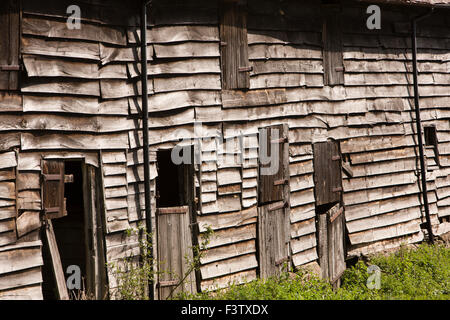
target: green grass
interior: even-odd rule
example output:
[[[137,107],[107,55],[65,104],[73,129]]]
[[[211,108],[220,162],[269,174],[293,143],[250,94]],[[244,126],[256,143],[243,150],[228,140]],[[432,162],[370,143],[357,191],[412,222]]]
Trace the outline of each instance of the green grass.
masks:
[[[402,248],[394,254],[388,256],[376,255],[369,258],[368,265],[360,261],[354,266],[346,270],[342,278],[342,284],[340,288],[334,291],[331,285],[314,275],[303,270],[298,271],[295,275],[284,274],[279,278],[274,278],[266,280],[258,280],[242,285],[232,284],[229,288],[210,293],[202,293],[191,296],[179,296],[178,299],[229,300],[353,300],[399,299],[403,300],[420,299],[431,299],[448,300],[450,296],[450,250],[442,245],[429,245],[423,244],[415,249]],[[367,269],[370,264],[377,265],[382,270],[381,277],[381,289],[369,289],[366,284],[369,276]]]

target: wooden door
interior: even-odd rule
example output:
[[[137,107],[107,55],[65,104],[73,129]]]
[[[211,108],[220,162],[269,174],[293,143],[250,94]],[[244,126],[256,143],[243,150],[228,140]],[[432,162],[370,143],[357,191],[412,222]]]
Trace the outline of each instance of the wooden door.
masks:
[[[313,145],[314,159],[314,175],[316,206],[316,211],[318,227],[319,261],[322,273],[322,278],[329,279],[331,283],[336,284],[345,269],[345,261],[344,242],[345,230],[343,208],[341,205],[342,191],[342,170],[340,150],[338,142],[334,141],[321,142]]]
[[[192,244],[192,238],[190,230],[190,211],[189,206],[183,206],[179,207],[157,208],[157,232],[158,254],[158,264],[159,278],[157,284],[159,299],[163,300],[172,297],[178,293],[183,292],[191,293],[196,292],[196,287],[195,270],[190,271],[189,260],[192,260],[193,255]],[[184,283],[180,284],[181,280]]]
[[[289,228],[290,224],[289,217],[289,146],[287,138],[288,130],[287,125],[279,125],[260,129],[260,150],[262,143],[273,144],[278,150],[278,170],[274,174],[268,175],[263,175],[261,169],[271,165],[260,163],[259,165],[258,192],[258,252],[260,277],[265,278],[279,275],[286,263],[289,267],[289,245],[290,235]],[[262,130],[266,130],[268,134],[261,134]],[[266,142],[261,140],[266,138]]]
[[[98,183],[99,173],[98,169],[88,164],[82,164],[83,184],[84,212],[84,219],[85,223],[84,227],[85,241],[87,245],[86,252],[86,291],[98,300],[104,299],[107,295],[106,286],[106,263],[104,237],[105,235],[103,217],[101,213],[100,198],[100,184]]]
[[[338,202],[336,205],[324,213],[319,214],[318,220],[319,222],[319,261],[321,268],[321,275],[323,279],[328,279],[332,284],[336,284],[342,275],[346,268],[344,246],[344,229],[345,227],[344,222],[343,208]]]

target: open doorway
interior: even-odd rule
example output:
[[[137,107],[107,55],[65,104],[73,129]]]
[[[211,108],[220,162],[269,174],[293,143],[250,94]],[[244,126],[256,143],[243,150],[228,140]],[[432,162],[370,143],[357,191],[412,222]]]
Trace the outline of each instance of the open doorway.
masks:
[[[199,276],[195,271],[189,272],[189,261],[185,258],[192,259],[193,255],[192,244],[197,244],[197,231],[194,212],[196,212],[194,178],[193,147],[188,146],[174,152],[180,152],[181,158],[190,159],[189,163],[175,164],[172,158],[172,150],[161,150],[157,152],[157,164],[158,176],[156,180],[156,203],[157,207],[156,214],[157,240],[158,270],[157,292],[160,300],[164,300],[171,297],[180,292],[192,293],[197,291]]]
[[[105,292],[104,259],[102,224],[100,217],[99,202],[97,196],[96,176],[97,169],[85,164],[82,160],[77,161],[45,160],[45,168],[59,167],[61,174],[61,178],[56,180],[54,172],[47,173],[43,172],[43,181],[42,185],[44,217],[46,224],[43,230],[42,237],[44,244],[43,256],[44,260],[43,275],[43,295],[45,300],[63,299],[61,291],[67,290],[68,299],[80,299],[84,297],[98,299],[102,299]],[[62,214],[50,215],[61,203],[50,202],[48,194],[64,194]],[[49,234],[49,224],[52,226]]]

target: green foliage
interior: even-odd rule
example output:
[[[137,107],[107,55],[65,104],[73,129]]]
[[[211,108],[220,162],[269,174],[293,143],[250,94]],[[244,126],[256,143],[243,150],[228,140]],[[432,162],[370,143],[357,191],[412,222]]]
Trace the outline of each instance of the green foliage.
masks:
[[[295,274],[284,273],[278,278],[272,278],[265,280],[260,279],[241,285],[235,283],[226,289],[184,297],[191,299],[244,300],[252,299],[277,300],[366,300],[387,299],[437,299],[448,300],[450,296],[450,250],[444,246],[438,245],[431,246],[424,244],[415,249],[402,248],[397,252],[388,256],[376,255],[369,258],[369,265],[377,265],[382,271],[380,289],[368,289],[367,284],[368,274],[367,270],[368,266],[363,261],[359,261],[356,265],[346,270],[342,278],[342,286],[336,290],[327,282],[320,279],[315,275],[301,269]]]
[[[157,273],[153,267],[153,263],[154,259],[151,256],[151,252],[152,246],[150,241],[152,234],[146,232],[144,225],[139,225],[137,229],[130,229],[126,230],[126,234],[128,237],[134,234],[138,235],[139,241],[140,256],[135,256],[132,252],[125,258],[117,262],[109,263],[109,267],[117,282],[116,299],[129,300],[149,300],[148,289],[148,283],[154,280]]]

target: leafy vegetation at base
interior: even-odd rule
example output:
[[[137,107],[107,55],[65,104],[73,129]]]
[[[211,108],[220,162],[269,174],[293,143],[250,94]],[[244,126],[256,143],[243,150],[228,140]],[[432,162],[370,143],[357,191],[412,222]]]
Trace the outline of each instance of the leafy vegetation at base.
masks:
[[[279,300],[354,300],[399,299],[403,300],[420,299],[431,299],[448,300],[450,296],[450,249],[442,245],[432,245],[423,244],[413,249],[404,247],[395,253],[387,256],[381,255],[372,255],[366,263],[360,260],[356,265],[346,270],[342,278],[342,286],[335,291],[330,284],[320,279],[315,275],[302,269],[295,274],[283,273],[281,277],[265,280],[258,280],[242,285],[233,284],[229,288],[209,293],[202,293],[191,296],[178,296],[178,298],[189,299],[246,300],[250,299]],[[367,284],[368,274],[367,269],[369,265],[377,265],[381,270],[381,289],[368,289]]]

